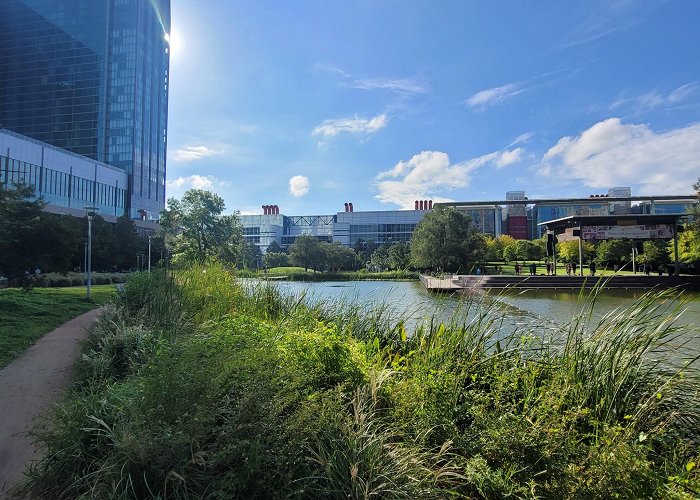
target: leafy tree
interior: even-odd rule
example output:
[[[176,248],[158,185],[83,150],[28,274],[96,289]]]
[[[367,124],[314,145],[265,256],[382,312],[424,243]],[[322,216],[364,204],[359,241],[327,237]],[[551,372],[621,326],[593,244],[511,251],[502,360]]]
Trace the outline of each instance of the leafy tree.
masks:
[[[579,240],[574,240],[564,241],[557,244],[557,251],[560,260],[564,262],[579,262]],[[584,262],[589,260],[595,255],[595,249],[594,245],[586,241],[582,241],[582,255]]]
[[[372,254],[370,260],[373,268],[377,270],[385,270],[389,268],[389,245],[380,245]]]
[[[244,269],[257,268],[262,259],[262,254],[260,248],[255,243],[249,242],[242,242],[240,250],[237,255],[236,264],[239,269]]]
[[[688,264],[700,263],[700,232],[696,232],[695,230],[687,230],[679,234],[678,241],[678,251],[679,261]],[[674,254],[673,243],[671,242],[668,247],[668,254],[669,256]]]
[[[42,200],[33,200],[33,190],[30,186],[18,185],[11,189],[0,189],[0,273],[11,279],[24,275],[25,271],[33,270],[37,263],[37,258],[44,249],[36,247],[36,238],[40,221],[44,213]]]
[[[669,264],[672,261],[668,251],[668,242],[660,240],[643,241],[643,252],[637,257],[637,261],[642,264],[648,264],[656,266],[665,265]],[[673,245],[671,241],[671,250]]]
[[[630,240],[615,239],[602,241],[596,246],[596,261],[600,266],[615,264],[623,265],[626,262],[631,261],[631,255],[633,246],[633,242]]]
[[[337,242],[329,243],[324,242],[319,244],[323,262],[323,269],[333,272],[338,271],[352,270],[356,268],[357,261],[355,252],[350,248],[343,245]]]
[[[405,242],[397,242],[389,248],[388,264],[389,268],[394,270],[399,269],[408,269],[410,266],[410,245]]]
[[[504,250],[511,245],[515,244],[516,240],[510,235],[501,235],[495,238],[487,237],[486,241],[487,249],[487,254],[486,259],[489,261],[499,261],[506,260],[504,257]]]
[[[263,257],[263,262],[265,266],[269,268],[276,267],[285,267],[289,265],[289,257],[286,253],[280,252],[270,252],[268,248],[268,250]]]
[[[278,241],[273,240],[268,246],[266,250],[266,253],[283,253],[284,251],[281,246],[276,242]]]
[[[371,261],[371,257],[374,252],[379,246],[372,240],[365,241],[361,239],[358,239],[353,247],[363,265],[367,262]]]
[[[128,269],[134,267],[136,263],[136,254],[140,252],[145,252],[147,259],[148,243],[148,239],[139,237],[136,232],[136,226],[133,220],[124,215],[117,219],[116,223],[111,227],[113,238],[112,261],[112,265],[118,269]],[[152,238],[151,252],[152,264],[156,261],[154,243]]]
[[[208,258],[213,257],[230,262],[235,262],[236,256],[241,249],[242,231],[240,224],[236,215],[222,215],[225,208],[224,200],[217,195],[208,191],[191,189],[184,194],[181,200],[170,198],[168,202],[168,207],[161,215],[161,227],[165,234],[167,244],[171,248],[175,259],[187,262],[203,262]]]
[[[486,252],[486,242],[482,234],[478,232],[474,228],[470,217],[449,207],[439,206],[425,215],[414,232],[411,243],[411,259],[415,267],[426,269],[437,269],[453,272],[461,270],[468,270],[479,263],[483,263]]]
[[[505,247],[503,251],[503,257],[506,261],[529,260],[539,260],[543,257],[541,247],[532,241],[526,240],[517,240],[512,244]]]
[[[304,267],[305,271],[310,268],[317,269],[322,268],[323,258],[323,254],[321,249],[319,240],[312,236],[303,235],[296,238],[295,242],[289,249],[290,260],[296,266]]]

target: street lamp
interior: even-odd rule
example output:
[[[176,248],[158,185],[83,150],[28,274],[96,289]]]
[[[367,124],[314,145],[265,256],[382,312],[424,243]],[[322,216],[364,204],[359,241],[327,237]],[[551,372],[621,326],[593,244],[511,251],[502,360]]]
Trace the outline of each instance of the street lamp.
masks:
[[[87,278],[86,282],[87,286],[87,299],[90,300],[91,298],[91,281],[92,277],[91,260],[92,239],[91,234],[91,228],[92,222],[99,209],[93,206],[87,206],[83,207],[86,212],[88,223],[88,231],[87,254]]]
[[[151,270],[151,241],[152,235],[148,235],[148,270],[149,274]]]

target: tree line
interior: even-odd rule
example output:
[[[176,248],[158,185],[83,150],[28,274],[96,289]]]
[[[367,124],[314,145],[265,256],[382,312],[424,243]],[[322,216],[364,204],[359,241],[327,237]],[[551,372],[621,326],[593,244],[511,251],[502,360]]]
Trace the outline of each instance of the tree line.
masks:
[[[357,240],[352,248],[333,242],[320,241],[314,236],[299,236],[286,252],[274,241],[263,257],[257,245],[245,242],[242,225],[236,214],[224,214],[225,206],[222,197],[208,191],[193,189],[186,192],[181,199],[171,198],[161,215],[160,228],[151,241],[151,258],[154,265],[164,258],[170,258],[173,265],[204,262],[213,259],[241,268],[297,266],[322,272],[348,271],[363,268],[373,271],[410,269],[462,273],[470,273],[490,262],[537,261],[548,258],[546,240],[516,240],[506,235],[493,238],[479,232],[470,217],[452,208],[440,206],[428,212],[417,226],[409,243],[400,241],[378,244],[372,241]],[[13,189],[0,189],[0,274],[13,278],[34,270],[62,272],[83,269],[88,219],[46,213],[42,199],[34,199],[31,187],[19,185]],[[138,235],[133,221],[121,216],[113,225],[96,216],[93,222],[93,269],[102,271],[131,270],[141,267],[148,245],[148,239]],[[629,240],[611,240],[595,243],[583,242],[583,257],[586,262],[593,260],[600,266],[624,265],[631,260],[633,250],[638,252],[638,262],[659,268],[670,264],[673,250],[667,241],[645,241],[640,246]],[[695,218],[679,236],[679,260],[687,264],[700,263],[700,208],[696,208]],[[560,262],[578,262],[578,240],[557,244],[557,257]],[[693,187],[700,193],[700,179]]]
[[[40,199],[33,199],[34,189],[25,185],[19,185],[11,189],[0,189],[0,274],[12,280],[34,272],[38,269],[42,272],[84,271],[88,228],[87,217],[79,218],[67,215],[55,214],[44,211],[45,203]],[[119,217],[115,223],[109,223],[97,214],[92,223],[92,270],[109,272],[136,269],[147,252],[148,239],[138,235],[133,221],[127,217]],[[155,239],[152,243],[152,262],[158,262],[164,248]]]

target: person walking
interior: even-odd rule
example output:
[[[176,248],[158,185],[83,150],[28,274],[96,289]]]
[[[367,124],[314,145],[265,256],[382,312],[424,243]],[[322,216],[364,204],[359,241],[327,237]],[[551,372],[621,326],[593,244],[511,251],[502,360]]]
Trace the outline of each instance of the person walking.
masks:
[[[571,263],[567,263],[565,267],[566,273],[568,277],[569,275],[570,277],[572,268]]]
[[[572,270],[574,277],[576,274],[577,266],[576,262],[572,262],[571,264]]]
[[[591,261],[589,265],[589,269],[590,273],[591,276],[595,276],[596,270],[596,265],[594,261]]]

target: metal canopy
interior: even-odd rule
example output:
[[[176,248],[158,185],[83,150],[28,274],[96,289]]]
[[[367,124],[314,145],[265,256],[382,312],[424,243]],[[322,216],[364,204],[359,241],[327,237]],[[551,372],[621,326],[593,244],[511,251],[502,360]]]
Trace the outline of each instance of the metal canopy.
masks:
[[[687,214],[622,214],[620,215],[575,215],[543,222],[538,224],[538,226],[544,226],[549,230],[557,231],[555,230],[581,226],[612,225],[670,224],[674,224],[680,219],[687,218]]]

